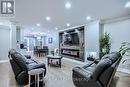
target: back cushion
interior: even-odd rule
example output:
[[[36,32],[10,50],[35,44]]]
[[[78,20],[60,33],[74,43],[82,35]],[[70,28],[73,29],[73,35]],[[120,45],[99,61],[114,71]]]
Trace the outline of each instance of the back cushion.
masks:
[[[97,65],[93,73],[92,77],[95,79],[97,79],[103,71],[107,69],[108,67],[112,65],[112,61],[109,59],[102,59]]]
[[[12,48],[9,52],[9,58],[11,55],[11,58],[14,58],[16,56],[13,54],[18,53],[13,49]]]
[[[105,59],[109,58],[112,62],[113,63],[122,55],[118,52],[113,52],[109,54],[106,54],[106,55],[101,58],[103,59]]]
[[[13,49],[11,49],[8,53],[10,54],[8,55],[15,53],[17,51]]]
[[[24,58],[25,57],[20,54],[20,53],[16,53],[14,54],[15,58],[13,58],[19,65],[22,69],[23,70],[27,70],[26,59]]]

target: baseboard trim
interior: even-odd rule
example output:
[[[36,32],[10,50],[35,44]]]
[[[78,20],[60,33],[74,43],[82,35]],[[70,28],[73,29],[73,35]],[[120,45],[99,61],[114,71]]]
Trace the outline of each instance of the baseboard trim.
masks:
[[[130,70],[122,68],[118,68],[117,71],[121,71],[119,72],[130,74]]]
[[[0,60],[0,63],[4,63],[9,62],[9,60]]]

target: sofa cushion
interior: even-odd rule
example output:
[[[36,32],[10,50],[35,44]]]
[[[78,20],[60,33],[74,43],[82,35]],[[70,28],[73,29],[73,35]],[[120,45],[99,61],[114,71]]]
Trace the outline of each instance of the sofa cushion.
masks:
[[[23,70],[27,70],[26,59],[24,58],[25,57],[20,54],[20,53],[16,53],[14,54],[15,58],[13,58],[19,65]]]
[[[16,53],[16,50],[12,49],[9,51],[9,55],[14,54],[12,53]]]
[[[31,59],[26,59],[26,63],[29,64],[33,63],[35,62]]]
[[[24,55],[27,59],[31,59],[31,56],[29,55]]]
[[[102,59],[96,66],[95,70],[93,72],[92,78],[93,76],[96,80],[98,77],[98,75],[99,77],[101,73],[110,66],[112,65],[112,61],[109,59]]]
[[[38,64],[34,62],[35,63],[28,64],[27,66],[29,71],[30,70],[40,68],[45,68],[45,64],[44,63],[40,63]]]
[[[111,53],[106,55],[102,57],[102,59],[106,59],[109,58],[112,62],[113,63],[122,55],[118,52],[113,52]]]
[[[93,72],[95,69],[95,67],[93,66],[91,66],[85,69],[85,70]]]
[[[35,62],[31,59],[28,59],[25,55],[18,53],[20,55],[24,62],[26,62],[26,64],[29,64]]]

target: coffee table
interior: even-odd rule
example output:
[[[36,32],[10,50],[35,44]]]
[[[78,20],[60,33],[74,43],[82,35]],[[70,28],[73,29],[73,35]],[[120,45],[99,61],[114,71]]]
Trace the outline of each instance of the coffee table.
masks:
[[[59,65],[57,66],[61,67],[61,62],[62,56],[52,55],[48,55],[47,58],[48,66],[51,64],[55,65]],[[52,61],[54,60],[59,60],[55,63],[57,64],[54,64]],[[50,62],[50,60],[51,60],[51,61]]]

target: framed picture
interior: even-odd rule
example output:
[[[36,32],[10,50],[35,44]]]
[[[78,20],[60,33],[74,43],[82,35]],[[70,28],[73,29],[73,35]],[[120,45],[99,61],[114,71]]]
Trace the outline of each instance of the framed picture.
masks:
[[[52,43],[53,42],[53,38],[48,38],[48,43]]]

